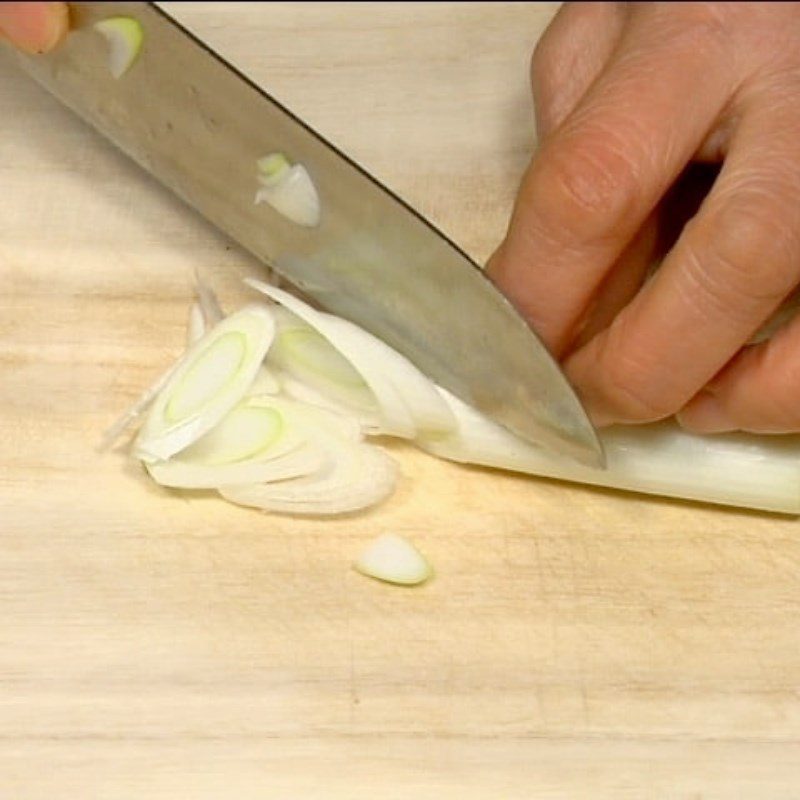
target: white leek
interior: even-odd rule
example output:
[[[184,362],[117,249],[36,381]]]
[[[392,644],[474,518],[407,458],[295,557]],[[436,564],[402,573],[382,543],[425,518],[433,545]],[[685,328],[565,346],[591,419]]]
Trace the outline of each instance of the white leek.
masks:
[[[229,484],[282,480],[303,476],[319,470],[325,464],[325,453],[303,435],[303,414],[294,403],[264,397],[247,397],[209,432],[179,454],[168,460],[145,465],[156,482],[166,486],[196,489],[210,489]]]
[[[377,504],[391,495],[395,487],[397,470],[394,461],[380,449],[365,443],[351,443],[326,437],[322,442],[328,451],[329,461],[326,467],[306,477],[275,482],[236,486],[222,486],[219,490],[223,497],[238,504],[284,513],[302,515],[329,515],[353,512]]]
[[[187,347],[190,347],[205,335],[206,331],[206,325],[202,308],[198,300],[191,305],[188,318],[186,335]]]
[[[290,514],[341,514],[363,509],[388,497],[394,489],[398,469],[387,453],[363,440],[363,433],[384,433],[411,438],[425,451],[450,460],[619,489],[796,514],[800,513],[800,436],[759,437],[750,435],[696,436],[682,431],[674,423],[614,428],[600,432],[609,468],[597,471],[550,454],[522,440],[426,378],[400,354],[351,323],[319,311],[275,287],[249,280],[249,284],[283,306],[249,306],[208,328],[213,315],[198,305],[190,321],[203,335],[114,428],[132,422],[157,393],[134,450],[154,478],[165,485],[188,488],[214,488],[234,503]],[[377,545],[378,563],[388,551],[402,567],[397,574],[411,576],[414,559],[394,540]],[[376,572],[367,558],[364,571]]]
[[[257,160],[258,178],[260,185],[255,197],[255,204],[266,203],[283,216],[296,224],[306,227],[314,227],[319,224],[321,216],[320,200],[315,186],[306,168],[301,164],[291,165],[283,153],[274,153]]]
[[[592,469],[553,455],[518,438],[445,390],[440,390],[458,419],[459,427],[455,434],[420,439],[418,445],[430,453],[446,459],[570,481],[652,494],[789,513],[800,513],[800,436],[763,437],[741,434],[718,436],[699,436],[687,433],[671,422],[642,426],[620,426],[601,431],[600,436],[606,455],[606,470]]]
[[[323,409],[307,406],[304,410],[310,420],[316,414],[319,421],[308,441],[325,452],[325,460],[322,467],[315,472],[296,479],[236,486],[226,485],[219,487],[220,494],[225,498],[238,504],[291,514],[314,515],[340,514],[359,510],[382,501],[392,493],[396,485],[397,470],[395,462],[382,450],[360,440],[360,434],[348,429],[349,423],[346,418],[341,418],[341,424],[331,424],[330,419],[336,415]]]
[[[140,421],[145,413],[179,367],[181,362],[179,360],[163,373],[153,384],[143,391],[131,407],[122,414],[103,434],[100,442],[97,447],[100,452],[108,450],[119,438],[124,432]]]
[[[432,568],[420,551],[408,540],[398,535],[387,533],[376,538],[363,552],[354,565],[357,570],[363,574],[385,582],[402,585],[416,585],[424,582],[432,576]]]
[[[441,432],[454,429],[455,423],[452,413],[439,395],[433,383],[428,379],[406,358],[380,340],[352,323],[329,314],[318,311],[289,293],[259,281],[247,279],[247,284],[278,302],[325,338],[349,363],[360,375],[373,394],[380,410],[381,416],[379,428],[372,432],[393,435],[405,438],[415,438],[419,432]]]
[[[275,312],[278,333],[268,355],[269,366],[279,369],[285,391],[300,400],[330,407],[357,416],[366,427],[378,429],[378,407],[373,393],[361,375],[343,355],[323,336],[314,328],[283,307],[277,306]]]
[[[95,23],[93,28],[105,38],[109,46],[109,69],[114,79],[119,79],[130,69],[138,56],[144,40],[144,33],[140,22],[132,17],[119,16],[108,18]]]
[[[136,441],[135,452],[144,461],[164,460],[186,448],[210,430],[233,409],[246,393],[261,367],[265,355],[274,338],[275,326],[274,318],[268,309],[260,306],[249,306],[225,319],[192,346],[154,403]]]

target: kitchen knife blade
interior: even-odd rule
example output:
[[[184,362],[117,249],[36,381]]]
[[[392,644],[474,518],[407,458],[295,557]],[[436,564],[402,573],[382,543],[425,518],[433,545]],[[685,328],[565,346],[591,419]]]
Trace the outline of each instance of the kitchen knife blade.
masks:
[[[324,307],[359,324],[404,354],[432,379],[522,437],[591,466],[602,466],[602,450],[595,432],[572,388],[540,340],[472,260],[430,223],[152,3],[71,3],[72,29],[64,42],[50,54],[34,56],[16,53],[14,57],[30,75],[225,233]],[[301,162],[311,175],[321,201],[321,222],[313,228],[299,226],[266,205],[255,205],[257,159],[272,152],[284,152],[291,162]],[[91,26],[101,19],[119,15],[137,18],[145,31],[143,48],[131,69],[118,80],[110,74],[106,42]]]

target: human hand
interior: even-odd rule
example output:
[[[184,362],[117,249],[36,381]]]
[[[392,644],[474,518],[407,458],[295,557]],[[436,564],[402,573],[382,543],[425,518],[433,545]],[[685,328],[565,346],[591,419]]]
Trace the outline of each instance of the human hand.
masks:
[[[676,413],[683,426],[703,433],[739,429],[761,432],[800,431],[800,317],[786,325],[767,343],[744,345],[800,282],[800,3],[646,3],[577,3],[564,5],[537,47],[531,67],[540,147],[524,176],[507,236],[487,266],[490,275],[523,313],[560,360],[597,424],[650,422]],[[691,162],[723,163],[697,214],[677,234],[657,271],[648,280],[647,269],[656,257],[664,226],[675,222],[670,190]]]
[[[21,50],[31,53],[44,53],[54,48],[61,40],[68,30],[68,12],[66,3],[58,2],[0,2],[0,34]]]

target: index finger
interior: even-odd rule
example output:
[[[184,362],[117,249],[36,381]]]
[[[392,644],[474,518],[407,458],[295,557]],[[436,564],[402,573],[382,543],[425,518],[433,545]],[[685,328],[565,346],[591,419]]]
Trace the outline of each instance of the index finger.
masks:
[[[693,6],[678,13],[654,7],[630,22],[608,64],[561,126],[549,136],[524,176],[506,238],[488,266],[488,273],[557,355],[563,351],[598,285],[702,142],[726,103],[732,78],[724,55],[727,41],[714,22],[703,17],[703,10]]]

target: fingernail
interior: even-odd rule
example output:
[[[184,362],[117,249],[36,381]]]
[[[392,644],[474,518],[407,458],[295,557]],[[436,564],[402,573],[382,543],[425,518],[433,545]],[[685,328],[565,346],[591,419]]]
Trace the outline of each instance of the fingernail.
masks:
[[[595,408],[591,406],[585,406],[586,410],[590,420],[596,428],[601,428],[606,427],[615,423],[618,421],[611,415],[601,409]]]
[[[737,429],[736,425],[716,396],[708,392],[702,392],[675,416],[682,427],[691,432],[703,434],[721,433]]]

